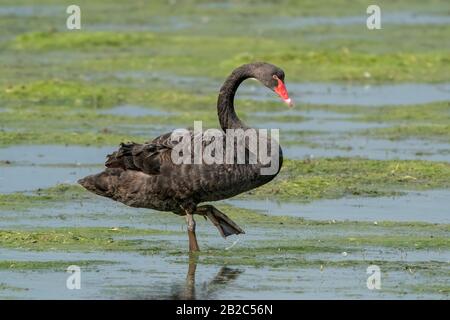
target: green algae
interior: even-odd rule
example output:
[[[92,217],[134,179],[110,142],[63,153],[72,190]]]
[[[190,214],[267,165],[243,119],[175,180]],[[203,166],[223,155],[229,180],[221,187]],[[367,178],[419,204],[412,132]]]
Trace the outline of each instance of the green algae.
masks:
[[[298,233],[307,232],[325,236],[296,239],[294,234],[287,233],[284,237],[273,239],[267,233],[268,239],[248,242],[245,247],[239,247],[228,252],[212,247],[207,248],[202,254],[209,256],[256,258],[261,257],[291,255],[302,255],[312,253],[327,253],[360,252],[369,248],[399,248],[417,250],[446,250],[450,249],[449,235],[450,231],[448,225],[415,225],[411,223],[407,226],[400,224],[387,226],[356,222],[326,223],[313,221],[304,221],[297,219],[299,223],[295,223],[296,218],[291,218],[288,225],[280,224],[280,217],[272,217],[261,222],[253,220],[251,228],[260,227],[283,228],[287,230],[294,230]],[[0,246],[5,248],[24,249],[42,251],[54,250],[65,251],[134,251],[144,253],[151,251],[164,252],[174,256],[184,253],[173,248],[170,244],[157,241],[144,240],[151,236],[159,237],[163,235],[180,235],[185,233],[152,229],[108,228],[86,228],[66,228],[23,230],[18,231],[10,230],[0,230]],[[235,220],[239,223],[246,220],[245,217],[240,216]],[[341,235],[331,236],[325,234],[331,231]],[[396,236],[379,235],[384,232],[392,234]]]
[[[47,80],[30,81],[4,85],[0,93],[0,99],[12,107],[26,107],[39,106],[38,110],[33,108],[32,112],[46,111],[50,115],[57,112],[61,116],[69,111],[75,114],[74,106],[85,114],[90,108],[91,112],[86,115],[91,117],[96,108],[104,109],[119,104],[137,104],[154,108],[179,112],[187,111],[197,113],[209,112],[216,109],[217,90],[208,95],[204,95],[197,92],[175,87],[168,88],[168,83],[163,81],[155,87],[153,82],[147,86],[128,86],[124,83],[106,83],[102,85],[94,84],[87,80],[61,79],[49,79]],[[265,101],[258,102],[257,107],[252,100],[241,100],[239,109],[245,110],[273,110],[276,105],[279,110],[282,104]]]
[[[26,288],[18,287],[9,285],[4,283],[0,283],[0,291],[8,291],[21,292],[29,290]]]
[[[216,254],[213,252],[202,252],[199,256],[199,260],[202,264],[213,265],[217,264],[237,266],[242,266],[278,268],[310,268],[318,270],[323,270],[329,268],[350,268],[354,269],[359,268],[366,268],[370,265],[378,265],[384,272],[399,271],[411,273],[419,272],[427,276],[449,276],[449,263],[436,261],[426,262],[412,262],[398,261],[376,260],[358,260],[354,259],[340,260],[332,260],[312,259],[301,255],[301,251],[296,255],[287,255],[280,251],[276,256],[266,252],[261,252],[265,256],[251,253],[250,251],[240,252],[233,252],[229,253]],[[259,250],[255,252],[262,254]]]
[[[394,140],[398,140],[414,138],[424,139],[430,141],[438,141],[445,142],[450,140],[450,104],[447,102],[435,102],[431,103],[412,105],[401,105],[375,106],[369,108],[360,106],[309,105],[309,104],[302,105],[302,109],[309,111],[321,111],[338,113],[349,116],[341,120],[360,122],[385,123],[389,125],[387,127],[358,130],[347,134],[351,136],[366,136]]]
[[[0,146],[4,146],[22,144],[54,144],[77,145],[93,146],[118,145],[122,142],[131,141],[136,141],[147,140],[142,137],[123,134],[114,134],[107,131],[102,133],[88,132],[50,132],[43,130],[38,131],[0,131]]]
[[[287,200],[310,201],[320,199],[331,199],[349,196],[376,196],[397,195],[406,190],[421,190],[429,188],[445,188],[449,186],[450,176],[450,165],[446,163],[412,160],[391,160],[387,161],[350,158],[332,158],[334,159],[301,160],[286,160],[280,174],[274,181],[248,193],[254,197],[263,198],[269,196],[275,196],[279,199]]]
[[[115,261],[97,260],[76,260],[62,261],[58,260],[52,261],[35,261],[33,260],[29,261],[7,260],[2,260],[0,263],[0,270],[36,271],[43,270],[56,270],[65,271],[69,265],[76,265],[80,267],[89,268],[94,268],[98,266],[105,265],[115,264]]]
[[[100,73],[115,71],[151,71],[172,72],[179,75],[204,76],[222,80],[237,64],[250,62],[257,59],[267,59],[289,71],[287,79],[298,81],[332,81],[341,80],[370,82],[391,81],[420,81],[430,82],[445,81],[449,80],[448,46],[444,40],[449,32],[449,25],[397,25],[385,24],[382,30],[370,31],[363,25],[337,25],[289,26],[292,17],[302,22],[301,18],[317,15],[321,17],[341,17],[364,14],[368,3],[362,2],[330,6],[322,0],[299,4],[294,1],[286,1],[281,4],[269,1],[260,3],[252,1],[221,5],[188,2],[174,5],[161,2],[127,4],[127,15],[123,11],[123,2],[108,2],[108,15],[104,12],[105,6],[95,0],[79,4],[89,13],[83,17],[83,30],[79,32],[67,31],[55,17],[2,17],[0,36],[4,33],[6,38],[4,42],[5,62],[2,69],[5,75],[1,81],[16,87],[18,79],[50,79],[56,75],[68,79],[79,78],[84,75],[88,78]],[[446,5],[445,1],[434,1],[431,6],[409,1],[385,1],[382,6],[385,13],[390,11],[441,14]],[[170,29],[169,17],[187,24],[182,28]],[[96,82],[87,100],[95,100],[98,95]],[[144,26],[143,30],[129,30],[130,26]],[[52,64],[41,58],[43,54],[51,58]],[[239,15],[246,15],[237,25],[236,20]],[[109,99],[121,98],[111,92]],[[146,31],[145,27],[156,24],[155,28]],[[278,14],[273,15],[274,4]],[[167,26],[158,30],[158,24]],[[102,25],[106,31],[97,31]]]
[[[342,230],[357,228],[376,232],[382,228],[397,228],[396,232],[404,233],[407,230],[412,228],[426,232],[433,230],[436,232],[445,232],[450,231],[450,226],[446,224],[435,224],[423,222],[378,221],[375,226],[373,222],[355,221],[334,221],[310,220],[299,217],[285,216],[275,216],[262,213],[258,211],[245,209],[234,206],[221,203],[216,203],[217,207],[240,224],[254,226],[261,228],[272,228],[282,227],[286,229],[307,228],[319,228],[330,229],[342,228]],[[33,208],[38,206],[45,207],[50,207],[57,204],[62,204],[74,201],[95,201],[97,196],[87,191],[80,186],[76,185],[68,185],[62,184],[51,188],[39,190],[33,193],[13,193],[1,195],[2,199],[0,203],[2,209],[14,209],[18,211]],[[154,212],[149,219],[154,223],[155,219],[162,223],[167,222],[173,223],[179,219],[178,217],[165,213]]]
[[[333,50],[298,47],[271,39],[254,39],[246,37],[223,37],[219,47],[215,37],[199,36],[159,35],[147,32],[131,33],[119,33],[96,32],[84,33],[56,32],[36,32],[19,36],[12,44],[12,48],[23,50],[67,50],[75,48],[79,50],[97,50],[103,46],[110,46],[117,50],[124,47],[128,50],[133,46],[141,48],[159,48],[151,57],[136,56],[135,60],[119,56],[101,61],[84,59],[82,68],[92,70],[93,65],[97,71],[108,70],[113,66],[119,70],[164,70],[172,72],[180,72],[180,65],[184,66],[183,75],[200,76],[208,76],[214,78],[222,78],[238,65],[255,61],[268,61],[283,66],[286,70],[290,70],[289,79],[299,81],[375,81],[413,81],[419,78],[427,82],[448,81],[449,67],[448,54],[439,52],[400,52],[377,54],[352,50],[344,45]],[[267,48],[278,47],[276,54]],[[215,60],[214,69],[210,67]],[[367,73],[371,75],[368,80]]]
[[[285,53],[259,54],[240,54],[226,62],[226,66],[237,65],[251,61],[270,61],[279,65],[288,65],[290,72],[295,75],[299,74],[303,75],[303,80],[307,79],[310,81],[358,81],[367,82],[367,74],[370,74],[371,81],[391,81],[402,82],[413,81],[419,78],[423,81],[444,81],[448,80],[448,55],[439,53],[405,54],[364,54],[356,52],[350,52],[348,48],[344,48],[338,52],[322,51],[311,51],[303,52],[293,51]],[[417,64],[416,68],[404,62],[410,60]],[[426,65],[425,69],[417,67]]]
[[[212,247],[208,247],[195,255],[202,264],[212,264],[242,266],[284,268],[351,268],[366,267],[372,264],[378,265],[385,271],[405,271],[413,273],[420,272],[428,276],[442,275],[450,276],[450,263],[442,261],[405,261],[394,259],[379,259],[369,258],[359,259],[372,249],[381,252],[387,252],[390,248],[398,250],[443,250],[448,253],[448,231],[435,239],[428,241],[423,237],[411,235],[397,236],[396,239],[391,238],[383,241],[382,237],[375,237],[375,241],[368,243],[353,241],[341,236],[315,238],[297,239],[292,236],[256,241],[247,242],[245,246],[237,246],[230,250],[225,250]],[[181,251],[168,251],[175,257],[177,262],[183,262],[185,253]],[[395,233],[397,229],[385,229],[386,233]],[[420,229],[410,228],[409,232],[413,234]],[[360,234],[365,229],[358,228],[354,233]],[[339,233],[339,226],[335,227],[334,232]],[[299,232],[307,232],[300,227]],[[312,230],[318,235],[317,230]],[[414,245],[421,242],[420,246]]]
[[[49,197],[43,196],[29,195],[21,193],[13,193],[11,194],[0,194],[0,208],[3,210],[23,210],[35,207],[48,205]]]
[[[45,189],[38,189],[31,193],[15,192],[17,193],[0,194],[0,208],[6,210],[6,209],[13,210],[23,210],[38,207],[43,207],[48,206],[52,203],[86,199],[92,197],[84,191],[80,186],[76,185],[61,184]]]
[[[438,140],[446,142],[450,141],[450,124],[406,124],[383,128],[379,128],[367,130],[364,134],[375,137],[383,138],[393,140],[399,140],[413,138],[429,139]]]
[[[343,108],[333,107],[319,106],[319,109],[336,112],[344,113],[349,115],[348,120],[355,121],[363,121],[390,124],[387,127],[356,131],[353,135],[360,135],[393,140],[399,140],[413,138],[427,139],[432,141],[436,140],[445,142],[450,140],[450,104],[447,102],[432,103],[402,106],[387,106],[366,108],[358,107],[347,107]]]
[[[280,1],[266,0],[262,1],[246,0],[230,3],[226,1],[188,0],[179,3],[169,3],[163,0],[157,0],[149,3],[131,2],[127,8],[129,15],[124,13],[123,2],[116,0],[108,1],[108,16],[104,15],[105,7],[101,1],[94,1],[80,0],[79,4],[92,13],[86,16],[87,21],[91,23],[105,21],[128,23],[144,23],[157,17],[177,16],[181,17],[188,16],[200,17],[204,15],[213,15],[218,18],[223,17],[229,18],[235,16],[255,16],[259,18],[270,16],[274,14],[274,4],[276,4],[277,18],[281,19],[292,16],[306,17],[317,15],[329,17],[353,15],[365,12],[367,1],[361,0],[351,1],[351,6],[348,0],[336,0],[333,7],[326,1],[305,0],[300,3],[296,0],[286,0]],[[388,11],[413,10],[437,15],[447,8],[445,0],[434,0],[427,4],[417,0],[399,1],[380,0],[378,4]],[[4,4],[17,4],[18,1],[6,0]],[[47,4],[60,4],[54,0],[48,0]],[[22,1],[19,3],[30,3],[30,1]],[[175,30],[179,33],[183,30]],[[241,22],[245,23],[245,19]]]
[[[22,105],[33,103],[47,104],[51,103],[59,105],[63,103],[71,106],[80,107],[101,107],[114,105],[122,102],[123,98],[124,90],[115,87],[95,86],[80,82],[76,82],[62,81],[58,79],[52,79],[44,81],[38,81],[11,85],[6,85],[0,93],[0,99]]]
[[[385,123],[391,126],[387,128],[377,128],[367,132],[369,133],[375,131],[391,130],[392,126],[406,125],[413,126],[431,126],[435,125],[440,126],[444,126],[450,124],[450,104],[447,102],[436,102],[432,103],[411,105],[400,105],[372,106],[368,108],[364,106],[348,105],[303,104],[301,107],[302,110],[309,111],[321,111],[340,114],[346,116],[341,120],[363,122]],[[357,131],[353,134],[358,135],[364,134],[364,131]]]
[[[369,236],[358,236],[346,238],[334,238],[330,241],[334,243],[340,243],[343,245],[372,246],[376,246],[400,248],[419,249],[441,249],[446,250],[450,249],[450,238],[447,232],[447,236],[435,237],[432,233],[427,236],[405,235],[399,235],[387,236],[389,235],[377,236],[373,235]],[[325,238],[324,242],[328,242]]]
[[[42,31],[38,32],[27,33],[20,36],[12,43],[12,48],[20,50],[29,50],[70,49],[76,48],[80,50],[84,50],[88,48],[117,47],[142,46],[154,46],[156,37],[153,33],[122,33],[100,32],[78,33],[75,34],[70,32],[56,32],[52,31],[48,32]]]
[[[9,131],[0,131],[0,147],[4,147],[16,145],[53,145],[57,144],[66,145],[97,146],[119,146],[120,143],[132,141],[138,143],[143,143],[153,140],[158,134],[150,138],[143,128],[141,133],[131,134],[120,128],[116,129],[113,125],[102,128],[102,130],[96,130],[88,129],[81,131],[74,129],[74,131],[67,130],[59,132],[47,131],[49,129],[41,130],[35,129],[31,130]],[[280,139],[282,144],[287,146],[292,145],[305,145],[313,148],[320,147],[319,143],[314,143],[307,140],[303,137],[314,136],[313,132],[300,135],[287,136]],[[0,166],[12,165],[14,163],[0,163]],[[180,128],[193,126],[184,126],[180,124]],[[161,134],[167,133],[161,130]]]
[[[197,120],[202,120],[205,127],[218,127],[214,94],[205,96],[180,90],[148,90],[144,88],[127,89],[116,85],[100,87],[93,91],[90,83],[51,80],[4,88],[0,93],[0,99],[12,108],[2,112],[0,123],[6,130],[0,131],[0,144],[4,146],[14,144],[47,144],[114,145],[127,140],[141,141],[150,138],[145,135],[146,127],[151,128],[152,124],[183,127],[190,126]],[[342,120],[390,123],[389,127],[355,131],[349,134],[396,140],[411,138],[417,138],[448,141],[450,115],[448,102],[439,102],[426,104],[406,106],[391,106],[366,108],[354,106],[302,105],[301,109],[306,111],[315,110],[348,114],[348,118]],[[133,117],[98,113],[99,109],[104,109],[121,103],[136,104],[163,110],[177,111],[176,113],[164,115]],[[250,124],[268,120],[270,115],[252,115],[253,111],[270,111],[283,110],[280,102],[255,102],[247,100],[241,100],[238,107],[240,115],[244,121]],[[306,145],[312,147],[321,146],[303,138],[322,134],[316,131],[288,131],[282,135],[282,143],[289,145]],[[306,118],[302,116],[285,115],[281,113],[271,115],[269,120],[286,123],[293,122],[301,124]],[[132,125],[139,125],[143,128],[138,134],[130,132]],[[23,107],[24,101],[28,101],[27,107]],[[81,93],[79,98],[74,92]]]
[[[381,122],[420,123],[426,123],[441,124],[450,123],[450,106],[449,102],[438,102],[434,103],[413,105],[395,105],[367,108],[354,108],[349,112],[356,113],[355,118],[360,121]]]
[[[25,230],[16,231],[12,230],[0,230],[0,246],[8,248],[35,250],[38,251],[60,250],[67,251],[96,251],[100,250],[105,251],[136,251],[157,252],[161,251],[164,245],[159,245],[150,241],[129,239],[115,239],[119,237],[134,236],[138,235],[143,236],[151,236],[174,235],[179,233],[172,231],[168,231],[148,229],[114,228],[102,228],[86,227],[84,228],[68,228],[40,229],[31,231]]]
[[[450,224],[439,224],[416,221],[409,221],[405,222],[399,221],[377,221],[375,225],[374,222],[360,221],[351,221],[317,220],[305,219],[301,217],[271,215],[262,213],[255,210],[250,210],[223,204],[218,204],[218,208],[224,212],[240,225],[248,225],[251,227],[256,226],[259,228],[274,229],[281,228],[292,231],[312,230],[322,231],[333,230],[338,230],[343,233],[347,231],[356,230],[364,231],[375,234],[387,229],[400,234],[407,234],[412,230],[419,234],[428,240],[429,232],[436,232],[436,235],[444,235],[450,232]]]
[[[441,284],[435,283],[436,284],[430,283],[428,284],[414,285],[410,285],[405,288],[405,291],[408,290],[419,294],[424,293],[433,293],[441,295],[450,296],[450,286],[445,284]]]

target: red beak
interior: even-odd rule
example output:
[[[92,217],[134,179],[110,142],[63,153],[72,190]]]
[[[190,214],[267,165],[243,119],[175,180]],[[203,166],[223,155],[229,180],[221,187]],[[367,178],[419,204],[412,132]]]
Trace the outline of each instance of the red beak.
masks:
[[[275,79],[279,82],[278,83],[277,87],[275,87],[274,91],[279,95],[284,102],[288,104],[289,107],[293,107],[293,103],[292,101],[289,97],[289,95],[285,86],[283,82],[278,78]]]

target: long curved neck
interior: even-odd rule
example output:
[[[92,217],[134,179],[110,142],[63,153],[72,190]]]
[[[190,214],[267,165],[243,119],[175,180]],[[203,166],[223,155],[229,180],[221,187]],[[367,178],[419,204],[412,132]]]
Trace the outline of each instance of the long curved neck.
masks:
[[[245,65],[241,67],[236,69],[232,73],[226,80],[222,86],[219,93],[217,105],[219,121],[221,126],[224,131],[227,129],[248,128],[238,117],[235,111],[234,104],[234,100],[235,94],[240,84],[246,79],[253,77],[252,70]]]

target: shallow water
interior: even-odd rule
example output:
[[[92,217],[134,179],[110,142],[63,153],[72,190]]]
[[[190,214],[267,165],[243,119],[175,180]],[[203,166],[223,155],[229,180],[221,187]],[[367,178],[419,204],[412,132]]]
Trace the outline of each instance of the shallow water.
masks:
[[[186,19],[186,18],[178,16],[174,17],[168,17],[160,18],[152,16],[150,23],[143,23],[139,24],[131,23],[124,24],[104,23],[95,23],[87,25],[85,29],[89,31],[134,31],[139,32],[143,31],[162,32],[166,32],[183,30],[191,27],[196,24],[192,21]]]
[[[332,120],[347,119],[349,118],[349,114],[340,113],[328,111],[316,110],[303,110],[300,108],[289,108],[289,109],[277,111],[260,111],[254,112],[251,114],[259,117],[271,119],[275,116],[290,116],[288,115],[297,116],[302,116],[308,119],[321,120]]]
[[[94,147],[42,145],[40,146],[13,146],[5,148],[0,148],[0,161],[9,161],[13,164],[2,166],[0,172],[0,192],[7,193],[22,191],[29,191],[39,188],[46,188],[61,183],[74,183],[79,179],[87,175],[96,173],[102,170],[106,155],[112,153],[118,147]],[[450,162],[450,144],[414,139],[396,141],[350,136],[343,136],[337,139],[338,128],[343,131],[360,129],[364,127],[364,123],[348,122],[337,120],[319,120],[296,123],[264,123],[256,127],[307,130],[332,130],[336,128],[334,137],[326,135],[306,138],[310,142],[318,144],[318,147],[303,145],[283,145],[283,153],[285,157],[295,159],[302,159],[314,157],[359,157],[382,160],[405,159],[417,159]],[[132,128],[134,134],[143,134],[149,131],[147,127],[141,128]],[[317,125],[306,126],[309,122]],[[150,138],[157,135],[149,134]]]
[[[399,248],[390,248],[368,247],[363,251],[355,251],[347,252],[347,256],[340,253],[314,253],[306,254],[305,258],[313,260],[344,261],[348,259],[367,261],[371,261],[412,262],[410,263],[421,262],[436,261],[446,263],[450,265],[450,251],[434,250],[418,250]]]
[[[450,162],[450,144],[441,142],[434,142],[416,139],[408,139],[395,141],[384,139],[378,139],[355,136],[341,136],[341,139],[334,136],[326,135],[321,137],[314,137],[306,140],[319,144],[319,147],[313,147],[301,145],[287,145],[283,146],[283,153],[287,158],[300,159],[315,157],[358,157],[381,160],[393,160],[398,159],[413,160],[445,161]],[[283,135],[282,131],[279,135]]]
[[[394,124],[378,122],[361,122],[348,120],[351,116],[347,114],[323,111],[310,110],[306,111],[300,108],[283,111],[269,112],[258,112],[252,113],[260,118],[252,124],[257,128],[280,129],[280,138],[293,143],[282,144],[284,154],[289,158],[300,159],[311,157],[359,157],[382,160],[399,159],[413,159],[437,161],[450,161],[450,143],[414,138],[395,140],[391,140],[358,135],[358,130],[389,127]],[[265,120],[275,116],[288,116],[290,115],[306,117],[304,121],[290,121],[286,122]],[[290,132],[302,133],[302,131],[318,132],[318,134],[309,134],[303,137]],[[310,146],[304,143],[296,144],[295,140],[303,140],[312,144]]]
[[[211,16],[205,15],[193,17],[180,16],[160,18],[153,16],[151,21],[139,24],[130,23],[126,24],[122,23],[94,23],[86,26],[86,30],[99,31],[129,31],[176,32],[192,29],[199,30],[207,33],[205,26],[213,30],[221,28],[221,23],[223,23],[219,17],[215,19]],[[316,16],[273,17],[265,20],[263,24],[260,19],[248,16],[245,22],[251,29],[258,33],[276,30],[292,30],[317,26],[340,26],[361,25],[365,26],[367,17],[363,15],[358,16],[344,16],[338,17]],[[397,12],[395,13],[383,13],[382,23],[385,27],[403,25],[445,25],[450,24],[450,17],[446,15],[418,14],[411,12]],[[207,6],[217,8],[223,10],[230,7],[229,3],[207,3],[199,6]],[[24,10],[18,10],[15,14],[31,14],[28,12],[18,12]]]
[[[297,108],[301,108],[302,103],[344,105],[374,106],[418,104],[450,100],[450,83],[409,83],[368,85],[360,84],[347,84],[312,82],[294,82],[287,80],[286,86]],[[144,84],[150,81],[163,81],[178,88],[200,93],[207,94],[218,92],[222,84],[220,80],[197,76],[184,76],[171,73],[165,73],[149,71],[126,71],[113,73],[109,75],[101,74],[92,76],[91,79],[100,78],[105,79],[113,77],[124,80],[131,79],[136,83],[140,81]],[[236,99],[265,100],[280,101],[277,96],[254,79],[248,79],[241,84],[236,95]]]
[[[21,191],[31,191],[40,188],[44,188],[51,187],[57,184],[66,183],[72,184],[84,176],[98,172],[102,170],[106,155],[114,151],[117,147],[93,147],[71,146],[49,145],[20,145],[0,148],[0,161],[8,161],[12,164],[0,166],[0,193],[9,193]]]
[[[66,6],[49,5],[45,5],[39,4],[41,5],[32,5],[12,6],[8,6],[0,5],[0,16],[6,16],[27,17],[43,17],[59,15],[59,14],[64,15],[66,10]]]
[[[321,132],[334,133],[351,132],[357,130],[377,128],[383,128],[391,126],[387,124],[377,123],[366,123],[362,122],[328,119],[314,119],[312,120],[308,120],[297,123],[298,122],[266,122],[258,123],[254,125],[257,128],[263,128],[280,129],[280,134],[282,134],[283,130],[290,131],[317,131]]]
[[[345,105],[376,106],[418,104],[450,100],[450,83],[409,83],[369,85],[310,82],[300,83],[287,80],[286,85],[288,90],[297,107],[301,108],[301,103]],[[118,72],[113,75],[118,78],[148,81],[154,79],[163,80],[177,87],[207,94],[218,91],[222,84],[221,81],[205,77],[185,76],[155,72]],[[236,99],[242,98],[254,100],[279,100],[276,95],[263,86],[256,80],[250,79],[241,84],[237,92]]]
[[[274,215],[287,215],[305,218],[315,220],[324,220],[328,221],[333,220],[340,221],[344,220],[359,221],[418,221],[434,223],[450,223],[450,191],[446,190],[433,190],[421,192],[411,192],[404,196],[394,197],[376,197],[345,198],[334,200],[323,200],[317,201],[307,204],[287,202],[280,202],[269,200],[227,200],[227,202],[238,207],[250,209],[259,210],[267,214]]]
[[[201,263],[174,263],[173,259],[156,255],[146,256],[130,253],[79,253],[43,252],[39,253],[5,250],[0,253],[0,259],[51,261],[52,260],[106,260],[118,262],[113,265],[102,265],[94,269],[90,268],[81,268],[81,290],[67,290],[66,281],[69,275],[63,270],[25,272],[0,270],[0,275],[4,284],[29,290],[19,292],[8,290],[0,290],[0,297],[5,298],[18,297],[22,298],[61,299],[96,299],[100,298],[139,299],[306,299],[323,298],[327,299],[356,298],[378,299],[382,298],[437,297],[432,294],[409,294],[398,288],[410,284],[422,284],[427,280],[419,274],[413,275],[406,271],[384,271],[383,276],[383,287],[388,290],[372,291],[367,289],[366,284],[367,276],[366,267],[342,268],[260,268],[241,266],[202,265]]]
[[[116,262],[116,264],[82,268],[82,290],[70,290],[66,289],[66,280],[69,275],[62,266],[60,270],[36,270],[32,271],[0,270],[1,284],[27,289],[26,291],[0,290],[0,298],[80,299],[117,298],[130,299],[178,299],[182,298],[211,299],[251,299],[372,298],[381,299],[394,298],[443,297],[439,294],[421,293],[405,290],[408,285],[422,286],[429,281],[428,277],[406,271],[383,271],[383,291],[371,291],[366,288],[366,267],[372,264],[370,260],[395,261],[449,261],[449,251],[430,251],[402,250],[366,247],[363,252],[349,248],[346,256],[336,253],[305,254],[303,258],[309,261],[340,261],[344,260],[363,261],[362,266],[335,268],[328,267],[320,268],[320,263],[315,267],[286,267],[270,268],[239,265],[224,266],[220,264],[204,265],[198,262],[194,287],[185,281],[189,266],[184,256],[149,255],[121,252],[95,252],[91,253],[47,251],[40,252],[4,249],[0,250],[0,260],[41,261],[67,260],[67,266],[76,260],[104,260]],[[63,203],[43,208],[33,208],[25,212],[3,212],[0,228],[15,229],[100,226],[107,227],[133,227],[164,230],[184,231],[180,234],[119,237],[123,239],[155,240],[168,243],[177,248],[185,248],[186,240],[183,219],[169,213],[156,213],[151,210],[131,208],[104,198],[93,196],[91,200]],[[197,218],[199,237],[204,250],[209,247],[225,249],[233,244],[234,239],[224,241],[210,223]],[[251,227],[234,248],[247,247],[250,241],[279,239],[279,232]],[[345,205],[353,202],[345,201],[338,205],[334,203],[324,207],[320,201],[311,205],[311,209],[322,208],[323,219],[332,219],[334,212],[348,213]],[[368,209],[375,208],[374,212],[382,214],[390,208],[404,207],[404,202],[400,202],[395,206],[387,200],[378,198],[366,205]],[[440,194],[433,191],[435,195],[429,202],[420,199],[407,207],[417,209],[416,204],[420,203],[425,209],[431,203],[440,203],[446,208],[449,204],[440,200],[450,199],[446,191]],[[305,239],[326,237],[334,234],[327,229],[306,232],[298,236]],[[359,220],[364,220],[371,211],[357,206],[352,213]],[[279,213],[290,214],[290,207],[279,208]],[[251,202],[250,207],[259,209],[259,202]],[[280,261],[291,258],[283,254],[279,256]],[[278,214],[277,208],[273,207],[270,214]],[[246,206],[231,200],[232,205]],[[439,273],[433,277],[433,281],[438,281]],[[317,214],[310,214],[316,219],[321,219]],[[379,205],[386,202],[386,208]],[[428,198],[431,192],[425,193]],[[341,214],[339,219],[345,219]],[[346,236],[341,231],[340,236]]]
[[[20,228],[26,228],[47,227],[54,228],[67,226],[78,227],[98,227],[105,226],[114,227],[155,228],[156,225],[162,230],[182,230],[179,228],[172,229],[167,224],[148,224],[148,220],[153,220],[154,211],[148,209],[136,208],[131,208],[109,199],[98,196],[94,196],[92,200],[74,201],[50,204],[47,206],[30,208],[23,212],[19,212],[16,210],[3,210],[2,215],[3,219],[0,222],[0,228],[7,228],[11,229]]]
[[[294,29],[320,25],[340,26],[351,25],[365,25],[367,17],[363,15],[357,16],[329,17],[322,16],[302,17],[284,17],[283,19],[275,18],[268,23],[269,26],[281,29]],[[410,12],[395,12],[383,13],[382,16],[382,24],[387,27],[390,25],[443,25],[450,24],[450,16],[446,15],[439,15],[421,14]]]
[[[104,163],[106,155],[113,151],[118,147],[97,147],[75,146],[49,145],[17,145],[4,148],[0,148],[0,160],[7,160],[21,164],[74,164],[78,165],[89,164],[100,164]]]
[[[374,85],[350,85],[331,83],[294,83],[287,81],[286,85],[291,97],[296,104],[297,108],[301,108],[301,103],[344,105],[374,106],[419,104],[450,100],[450,83],[426,84],[416,83]],[[260,100],[265,99],[277,100],[276,96],[261,86],[248,81],[243,83],[238,92],[237,97]]]
[[[101,167],[96,168],[92,167],[87,168],[83,167],[74,168],[54,167],[24,166],[6,166],[0,168],[0,193],[9,193],[35,190],[39,188],[46,188],[54,186],[57,184],[74,184],[79,179],[87,175],[96,173],[101,171]]]

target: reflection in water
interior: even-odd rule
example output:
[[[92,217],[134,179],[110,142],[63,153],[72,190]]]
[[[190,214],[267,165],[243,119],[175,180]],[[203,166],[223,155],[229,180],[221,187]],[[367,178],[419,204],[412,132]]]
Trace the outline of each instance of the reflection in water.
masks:
[[[183,300],[208,299],[214,299],[214,294],[219,291],[226,288],[227,285],[238,277],[243,271],[238,269],[223,266],[211,281],[204,284],[198,292],[196,292],[195,277],[197,265],[197,257],[190,257],[189,262],[187,275],[185,284],[174,287],[170,299]]]
[[[174,274],[168,278],[172,286],[164,281],[156,283],[150,286],[146,285],[130,286],[126,286],[128,289],[126,293],[121,295],[120,299],[148,300],[203,300],[207,299],[216,300],[222,298],[219,294],[225,290],[230,283],[237,279],[240,274],[244,272],[244,270],[222,266],[215,276],[211,280],[200,283],[196,283],[196,276],[198,257],[194,256],[190,256],[189,261],[186,279],[184,281],[174,280],[172,278],[178,278],[178,274]],[[210,271],[212,266],[208,266],[208,268],[202,269],[200,275],[204,279],[207,275],[211,276]],[[179,270],[173,271],[177,273]]]

